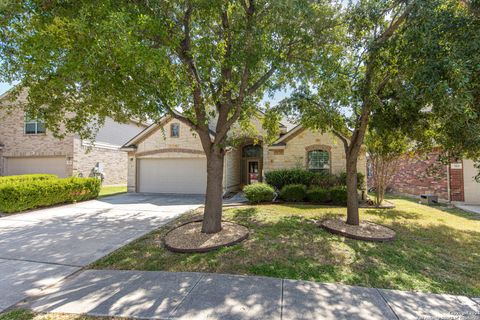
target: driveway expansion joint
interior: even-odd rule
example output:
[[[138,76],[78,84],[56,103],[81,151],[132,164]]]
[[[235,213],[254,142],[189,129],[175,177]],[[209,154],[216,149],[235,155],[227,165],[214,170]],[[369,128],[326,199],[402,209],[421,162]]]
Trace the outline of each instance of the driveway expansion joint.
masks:
[[[59,263],[43,261],[34,260],[17,258],[5,257],[1,257],[0,255],[0,260],[9,261],[21,261],[34,263],[51,265],[64,266],[69,267],[73,267],[80,268],[85,267],[82,265],[75,265],[71,264]]]

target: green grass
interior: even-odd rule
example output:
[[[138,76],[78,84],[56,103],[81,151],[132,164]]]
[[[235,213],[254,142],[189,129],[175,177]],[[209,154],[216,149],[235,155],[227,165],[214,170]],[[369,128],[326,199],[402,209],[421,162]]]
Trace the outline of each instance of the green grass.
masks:
[[[346,209],[337,207],[302,205],[261,205],[227,209],[224,218],[245,225],[252,231],[249,239],[240,244],[204,254],[181,254],[168,252],[162,245],[162,237],[172,225],[161,228],[97,261],[92,268],[211,272],[256,275],[327,282],[335,282],[361,286],[480,296],[480,221],[477,216],[455,209],[425,206],[405,199],[390,199],[397,207],[391,210],[371,209],[361,209],[361,219],[383,224],[395,230],[397,234],[397,240],[391,243],[371,243],[347,239],[329,233],[317,227],[315,222],[328,217],[345,217]],[[175,223],[190,219],[191,215],[183,218]]]
[[[114,195],[124,193],[128,192],[127,191],[127,187],[125,186],[102,186],[101,191],[100,189],[99,197],[102,197]]]
[[[127,320],[127,318],[109,317],[101,317],[81,315],[68,314],[46,313],[35,313],[31,311],[24,309],[17,309],[4,313],[0,313],[0,320]]]

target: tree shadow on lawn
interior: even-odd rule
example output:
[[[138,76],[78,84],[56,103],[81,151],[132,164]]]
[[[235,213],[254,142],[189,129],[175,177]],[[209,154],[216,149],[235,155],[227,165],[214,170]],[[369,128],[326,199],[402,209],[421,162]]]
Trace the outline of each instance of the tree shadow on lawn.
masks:
[[[257,261],[248,268],[248,272],[253,274],[296,279],[339,282],[364,286],[433,292],[445,292],[480,296],[480,255],[478,249],[480,245],[480,232],[460,230],[441,224],[420,225],[414,222],[420,215],[411,211],[393,210],[365,210],[368,215],[378,216],[381,220],[373,221],[384,224],[397,231],[397,240],[391,243],[372,243],[353,240],[330,234],[318,228],[311,220],[297,215],[281,217],[277,222],[264,223],[255,215],[255,209],[251,208],[243,211],[236,211],[234,217],[242,219],[236,221],[260,223],[255,231],[256,237],[253,241],[265,241],[265,235],[276,236],[284,243],[289,243],[283,247],[272,245],[276,242],[269,238],[269,244],[257,245],[255,249],[257,253],[268,247],[268,261]],[[329,212],[318,215],[316,219],[320,219],[344,216]],[[305,208],[304,206],[292,205],[296,208]],[[290,252],[286,258],[282,252]]]
[[[413,220],[417,220],[421,218],[421,215],[417,212],[400,210],[396,209],[366,209],[365,212],[367,214],[380,217],[384,219],[390,219],[395,220],[400,219]]]
[[[385,225],[397,231],[397,239],[390,243],[375,243],[353,240],[332,234],[318,227],[315,221],[336,217],[346,218],[334,207],[330,212],[327,206],[317,212],[309,205],[310,212],[290,214],[286,211],[278,213],[277,207],[257,206],[228,210],[224,219],[247,226],[251,232],[249,239],[239,244],[211,252],[187,254],[172,253],[164,248],[161,241],[168,228],[163,228],[116,252],[97,263],[96,268],[179,271],[191,271],[259,275],[283,278],[327,282],[337,282],[354,285],[395,289],[460,294],[480,296],[480,232],[456,229],[440,223],[422,225],[406,211],[394,210],[394,215],[385,216],[368,213],[368,220]],[[303,205],[286,205],[290,207],[303,209]],[[367,210],[377,212],[382,210]]]

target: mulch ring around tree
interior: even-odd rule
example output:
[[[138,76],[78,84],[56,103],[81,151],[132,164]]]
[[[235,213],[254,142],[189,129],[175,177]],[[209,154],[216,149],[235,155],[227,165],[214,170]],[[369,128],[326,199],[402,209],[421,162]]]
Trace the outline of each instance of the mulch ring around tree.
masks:
[[[361,222],[358,226],[349,225],[345,221],[338,219],[328,219],[320,222],[320,226],[326,230],[334,234],[341,235],[350,238],[358,240],[378,242],[393,241],[395,238],[395,231],[387,227],[381,225],[366,221]]]
[[[212,251],[220,248],[237,244],[248,238],[249,234],[249,230],[244,226],[230,222],[222,221],[222,231],[212,234],[201,233],[202,221],[198,221],[188,222],[173,229],[166,234],[164,240],[165,247],[172,252],[189,253],[195,253]]]

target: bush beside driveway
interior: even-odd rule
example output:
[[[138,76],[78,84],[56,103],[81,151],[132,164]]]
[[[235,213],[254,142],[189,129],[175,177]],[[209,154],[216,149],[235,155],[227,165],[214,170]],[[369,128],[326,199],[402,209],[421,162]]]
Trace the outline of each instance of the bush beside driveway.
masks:
[[[19,212],[40,207],[46,207],[58,204],[89,200],[98,197],[101,185],[101,180],[94,178],[80,178],[76,177],[66,178],[58,178],[47,175],[33,175],[29,178],[28,176],[16,176],[7,177],[11,179],[0,180],[0,212],[9,213]]]

